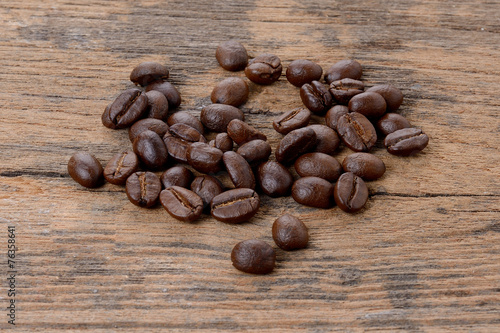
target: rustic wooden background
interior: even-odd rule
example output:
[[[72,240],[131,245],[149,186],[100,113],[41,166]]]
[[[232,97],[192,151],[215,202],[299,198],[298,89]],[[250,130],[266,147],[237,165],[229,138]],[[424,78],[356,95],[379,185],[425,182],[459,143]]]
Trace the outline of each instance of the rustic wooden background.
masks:
[[[56,0],[0,1],[0,224],[1,320],[0,329],[7,328],[6,254],[8,225],[17,227],[16,330],[20,331],[161,331],[308,331],[313,332],[378,330],[491,332],[500,330],[500,118],[500,5],[499,1],[431,0],[250,1]],[[243,76],[243,72],[231,73],[218,68],[214,55],[218,42],[237,37],[253,56],[266,51],[280,56],[285,67],[293,60],[306,57],[326,68],[340,59],[354,58],[363,65],[365,84],[391,83],[402,89],[406,100],[399,111],[430,136],[430,145],[419,157],[401,158],[389,155],[379,142],[373,152],[388,165],[385,177],[369,184],[371,196],[365,211],[352,216],[337,209],[319,210],[298,205],[290,198],[274,199],[263,197],[261,210],[250,222],[240,225],[223,224],[207,216],[192,225],[174,220],[160,207],[151,210],[135,208],[127,199],[123,188],[109,184],[94,190],[84,189],[69,178],[65,166],[74,151],[90,151],[104,163],[116,152],[130,145],[126,131],[113,131],[102,126],[99,115],[121,90],[132,86],[127,77],[134,66],[143,61],[159,61],[171,68],[171,79],[183,96],[182,109],[198,115],[216,82],[228,76]],[[236,243],[253,237],[272,243],[271,227],[275,218],[286,211],[301,217],[310,229],[310,247],[296,252],[277,251],[277,267],[268,277],[243,274],[232,267],[229,254]],[[301,104],[298,91],[283,78],[267,87],[252,85],[250,100],[242,107],[249,123],[263,130],[274,148],[280,137],[271,127],[273,116]],[[350,151],[345,147],[336,155],[340,162]]]

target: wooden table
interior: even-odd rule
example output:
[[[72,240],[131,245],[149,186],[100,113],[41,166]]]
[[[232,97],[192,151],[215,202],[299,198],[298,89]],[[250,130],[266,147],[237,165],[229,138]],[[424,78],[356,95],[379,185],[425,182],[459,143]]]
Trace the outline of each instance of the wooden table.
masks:
[[[499,149],[500,5],[498,1],[246,1],[76,1],[3,0],[0,5],[0,115],[0,137],[1,307],[1,329],[10,328],[7,306],[15,299],[15,329],[19,331],[203,331],[380,331],[500,331],[500,158]],[[206,215],[196,223],[182,223],[170,217],[161,206],[148,210],[132,206],[121,187],[108,184],[94,190],[83,189],[68,176],[66,167],[69,156],[78,151],[91,151],[105,164],[115,152],[131,147],[126,130],[116,131],[102,127],[100,116],[106,105],[121,91],[132,86],[127,77],[134,66],[143,61],[157,61],[171,68],[171,82],[178,87],[184,99],[180,109],[198,116],[202,106],[209,104],[212,87],[224,77],[245,75],[220,69],[213,54],[219,42],[237,37],[253,56],[266,52],[278,54],[285,67],[293,60],[307,57],[326,68],[341,59],[357,59],[363,66],[366,86],[389,82],[400,88],[406,98],[399,112],[430,136],[430,145],[418,156],[403,159],[388,154],[380,141],[372,152],[386,162],[387,172],[380,180],[369,182],[370,198],[365,210],[352,216],[336,208],[321,210],[298,205],[291,197],[276,199],[263,196],[261,209],[251,221],[237,226],[221,223]],[[250,276],[231,267],[230,251],[238,241],[257,237],[274,245],[271,235],[272,222],[285,211],[300,217],[310,229],[310,247],[290,253],[277,249],[276,271],[266,276]],[[242,107],[250,124],[264,131],[274,148],[281,137],[270,127],[274,116],[301,104],[298,91],[283,77],[270,87],[251,84],[250,100]],[[8,296],[8,226],[15,226],[15,297]],[[342,147],[335,157],[340,161],[352,151]],[[313,123],[325,121],[315,117]]]

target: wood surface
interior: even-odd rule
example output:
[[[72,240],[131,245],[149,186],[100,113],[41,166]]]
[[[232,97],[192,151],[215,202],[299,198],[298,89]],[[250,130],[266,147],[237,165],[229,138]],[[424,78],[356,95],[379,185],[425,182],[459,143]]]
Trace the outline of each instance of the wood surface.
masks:
[[[496,1],[412,1],[307,0],[303,1],[204,1],[2,0],[0,4],[0,218],[1,328],[22,332],[91,331],[236,331],[269,332],[392,331],[431,332],[437,331],[500,332],[500,119],[500,3]],[[335,207],[324,211],[296,204],[291,197],[274,199],[262,195],[262,207],[252,220],[239,226],[221,223],[206,215],[196,223],[184,223],[171,218],[162,207],[141,209],[130,204],[122,187],[107,184],[91,191],[80,186],[67,175],[67,160],[76,151],[90,151],[104,164],[117,152],[131,147],[126,130],[111,130],[101,126],[100,113],[121,91],[134,85],[127,79],[133,67],[143,61],[157,61],[171,68],[171,82],[178,87],[184,100],[180,108],[197,116],[204,105],[210,104],[210,92],[217,81],[230,76],[244,77],[243,72],[229,73],[218,66],[214,56],[218,43],[235,37],[242,42],[252,57],[265,52],[279,55],[285,68],[293,59],[308,58],[326,68],[341,59],[356,59],[363,65],[365,85],[391,83],[402,89],[405,99],[399,112],[430,136],[430,144],[418,157],[402,158],[388,154],[380,140],[373,151],[388,167],[383,178],[368,183],[371,196],[365,210],[352,216]],[[299,90],[287,82],[284,76],[270,87],[251,84],[250,100],[242,107],[248,123],[265,132],[274,150],[281,136],[272,129],[272,119],[282,112],[301,105]],[[278,249],[275,271],[267,276],[248,275],[231,267],[230,252],[237,242],[254,237],[266,241]],[[279,250],[271,239],[271,224],[285,211],[301,218],[310,229],[310,247],[292,253]],[[16,328],[7,323],[7,226],[16,227]],[[352,151],[343,146],[335,157],[340,161]],[[323,123],[322,117],[314,117],[312,123]]]

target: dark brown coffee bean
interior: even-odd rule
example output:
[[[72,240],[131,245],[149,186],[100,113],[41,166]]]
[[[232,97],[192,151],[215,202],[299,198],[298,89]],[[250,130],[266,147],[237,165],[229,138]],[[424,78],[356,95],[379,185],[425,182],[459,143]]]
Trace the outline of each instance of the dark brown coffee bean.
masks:
[[[129,137],[131,142],[133,143],[136,137],[142,132],[146,130],[150,130],[157,133],[161,138],[169,131],[169,127],[166,123],[161,120],[152,118],[146,118],[138,121],[133,124],[129,129]]]
[[[195,178],[191,184],[191,190],[200,196],[203,202],[204,209],[209,208],[211,202],[214,197],[222,193],[223,189],[222,185],[218,179],[212,176],[208,175],[203,175]]]
[[[380,94],[372,92],[365,92],[352,97],[348,104],[349,112],[357,112],[371,119],[381,117],[386,111],[386,103],[384,98]]]
[[[158,91],[164,94],[168,101],[170,111],[171,110],[177,108],[181,103],[181,96],[179,92],[174,85],[169,82],[165,81],[157,81],[150,84],[146,87],[146,92],[154,90]]]
[[[337,130],[342,140],[347,147],[356,152],[369,151],[374,145],[376,143],[377,137],[375,129],[369,120],[364,115],[354,112],[352,113],[348,113],[340,117],[337,126]]]
[[[77,152],[69,159],[67,168],[70,176],[74,180],[81,185],[88,188],[94,188],[99,186],[103,184],[103,169],[101,163],[92,155],[86,152]]]
[[[112,103],[111,103],[107,105],[101,117],[102,124],[107,128],[116,129],[116,126],[112,121],[109,113]]]
[[[334,186],[326,180],[318,177],[304,177],[295,181],[292,187],[292,197],[297,202],[304,205],[319,208],[329,208],[333,206],[333,196]]]
[[[152,207],[157,203],[158,199],[161,189],[161,183],[158,177],[154,173],[150,172],[137,172],[129,176],[126,182],[126,192],[127,196],[132,203],[140,207]]]
[[[243,272],[253,274],[267,274],[271,273],[275,266],[276,254],[274,250],[270,245],[263,241],[257,240],[246,240],[235,245],[232,251],[231,256],[232,263],[234,267]]]
[[[246,66],[248,62],[248,56],[246,48],[239,42],[234,40],[230,40],[222,43],[217,47],[216,52],[216,58],[221,67],[227,70],[232,71],[236,71],[243,70]]]
[[[250,141],[259,139],[260,140],[267,140],[267,137],[256,129],[243,121],[238,119],[233,119],[228,123],[227,128],[227,133],[236,144],[241,145],[245,143]]]
[[[137,156],[134,152],[130,151],[126,151],[115,154],[109,161],[104,169],[104,176],[106,180],[110,183],[117,185],[124,185],[126,181],[129,176],[137,171],[139,167],[139,160]]]
[[[305,177],[312,176],[322,178],[330,182],[334,182],[338,179],[342,172],[342,168],[339,162],[333,157],[329,155],[322,153],[316,152],[308,153],[301,156],[295,161],[294,167],[296,171],[301,177]]]
[[[249,88],[247,83],[242,79],[238,77],[231,77],[223,80],[218,83],[217,84],[212,91],[211,96],[211,102],[216,103],[231,105],[237,107],[243,104],[247,101],[249,93]]]
[[[271,148],[270,144],[266,141],[256,139],[258,140],[253,140],[246,143],[242,145],[237,149],[237,153],[241,155],[250,165],[251,167],[255,167],[259,165],[259,164],[268,160],[271,153]]]
[[[294,162],[296,158],[302,154],[307,152],[313,150],[316,144],[316,134],[314,130],[310,128],[306,127],[289,132],[286,136],[282,138],[275,152],[276,160],[281,163],[286,165]]]
[[[309,84],[305,84],[301,87],[300,92],[300,96],[303,103],[310,111],[318,115],[323,115],[329,109],[333,102],[332,96],[328,89],[319,81],[313,81]]]
[[[138,135],[134,141],[133,146],[134,151],[147,168],[155,170],[160,168],[164,166],[168,159],[168,154],[167,149],[164,142],[157,133],[147,130],[142,132]]]
[[[274,221],[272,228],[272,235],[275,242],[280,248],[287,251],[306,248],[309,240],[308,229],[302,221],[296,217],[289,214],[285,214]]]
[[[178,123],[173,125],[169,127],[169,133],[173,136],[184,140],[188,142],[202,142],[206,143],[206,138],[199,132],[194,128],[186,124],[182,123]]]
[[[176,161],[182,163],[188,163],[187,156],[187,150],[191,143],[180,138],[174,136],[168,131],[163,138],[166,147],[169,155]]]
[[[221,193],[213,198],[211,204],[211,215],[217,220],[228,223],[239,223],[247,221],[257,213],[260,205],[260,199],[258,195],[254,190],[247,188],[237,188],[239,189],[234,189]]]
[[[307,126],[309,122],[311,117],[311,113],[308,109],[304,108],[295,108],[295,109],[288,111],[284,113],[278,117],[273,121],[273,126],[276,131],[281,134],[285,135],[289,133],[290,131]]]
[[[102,119],[103,123],[106,127],[114,129],[123,128],[130,126],[142,117],[145,113],[147,108],[148,102],[146,95],[142,93],[139,89],[133,88],[121,93],[104,113]]]
[[[175,166],[168,169],[161,175],[160,180],[162,184],[165,189],[173,186],[177,186],[187,188],[189,188],[192,181],[194,177],[193,173],[187,168],[183,166]]]
[[[309,60],[298,59],[300,60],[295,60],[290,63],[286,71],[286,77],[289,82],[293,85],[300,88],[303,84],[310,83],[313,81],[320,81],[323,71],[321,66]]]
[[[233,141],[229,136],[227,133],[218,133],[215,138],[214,140],[210,141],[209,145],[213,147],[217,148],[224,152],[233,150]]]
[[[197,142],[191,144],[188,148],[186,154],[188,163],[195,169],[200,172],[205,173],[216,173],[222,170],[222,162],[223,152],[219,149],[210,146],[206,143]]]
[[[164,80],[168,79],[169,75],[169,71],[164,65],[154,62],[143,62],[137,66],[133,69],[130,75],[130,80],[134,83],[138,85],[145,86],[153,82],[160,80]]]
[[[193,221],[199,218],[202,212],[203,206],[202,199],[197,194],[190,190],[179,186],[171,186],[160,192],[160,201],[165,210],[173,217],[179,220],[189,222]]]
[[[396,131],[390,134],[385,138],[384,143],[389,153],[399,156],[408,156],[416,154],[423,150],[428,144],[429,139],[427,135],[423,133],[421,129],[413,128],[405,128]]]
[[[362,179],[351,172],[348,172],[341,175],[336,184],[334,190],[334,198],[336,203],[343,211],[351,213],[357,212],[363,208],[368,198],[368,189],[366,185]]]
[[[347,105],[352,97],[359,94],[363,93],[364,89],[364,85],[361,81],[348,78],[345,78],[341,80],[333,81],[330,85],[329,90],[334,99],[337,103]]]
[[[231,180],[236,188],[246,188],[255,189],[255,178],[251,168],[247,161],[243,157],[237,153],[233,151],[229,151],[224,153],[223,158],[223,162],[229,175]]]
[[[261,54],[250,61],[248,65],[245,69],[245,74],[249,80],[253,82],[258,84],[265,85],[271,84],[277,81],[281,75],[282,69],[281,60],[277,56],[270,54]]]
[[[403,101],[403,95],[401,91],[393,85],[387,84],[377,85],[367,89],[367,92],[374,92],[380,94],[385,99],[387,106],[387,112],[394,112],[399,108]]]
[[[377,129],[385,136],[396,131],[400,129],[412,127],[410,123],[406,118],[399,114],[395,113],[387,113],[379,119],[377,123]]]
[[[146,113],[145,113],[147,118],[153,118],[163,120],[167,119],[168,107],[168,101],[164,95],[160,92],[155,90],[150,91],[145,93],[148,99],[148,107]]]
[[[175,113],[174,113],[168,118],[167,123],[170,127],[171,126],[177,123],[183,123],[188,125],[194,128],[199,132],[204,135],[204,129],[203,125],[200,120],[199,121],[196,117],[189,113],[185,111],[180,111]]]
[[[293,184],[293,177],[291,173],[281,164],[275,161],[267,161],[267,162],[260,164],[257,170],[257,179],[260,187],[265,194],[271,197],[289,196],[291,188]]]
[[[330,67],[325,73],[324,77],[325,81],[329,84],[335,81],[340,80],[346,78],[350,78],[355,80],[359,80],[362,75],[362,67],[358,61],[352,60],[341,60]]]
[[[343,105],[336,105],[331,108],[328,111],[325,116],[325,122],[327,126],[337,131],[338,121],[341,116],[348,113],[348,107]]]
[[[226,132],[227,126],[231,120],[235,119],[244,120],[244,116],[243,112],[239,109],[235,107],[229,105],[221,104],[213,104],[206,106],[201,110],[200,119],[204,126],[208,129],[215,132]]]
[[[324,153],[330,155],[334,154],[336,150],[340,144],[340,139],[335,131],[327,126],[323,125],[316,124],[310,125],[307,127],[314,130],[316,134],[316,145],[313,151]]]
[[[347,172],[351,172],[365,180],[374,180],[382,177],[385,172],[386,168],[384,162],[379,158],[372,154],[366,153],[356,153],[349,155],[343,160],[342,165],[343,169]]]

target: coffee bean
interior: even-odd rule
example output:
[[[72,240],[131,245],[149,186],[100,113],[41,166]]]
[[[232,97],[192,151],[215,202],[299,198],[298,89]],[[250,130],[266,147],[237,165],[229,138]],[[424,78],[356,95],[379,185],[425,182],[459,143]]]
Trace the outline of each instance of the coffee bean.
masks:
[[[291,173],[281,164],[275,161],[267,161],[267,162],[260,164],[258,168],[256,173],[258,182],[260,187],[265,194],[271,197],[289,196],[291,188],[293,184],[293,177]]]
[[[126,185],[126,192],[127,196],[132,203],[140,207],[151,207],[157,203],[158,199],[161,189],[161,183],[159,178],[153,173],[148,171],[146,172],[138,172],[134,173],[127,178]]]
[[[229,151],[224,153],[223,158],[223,162],[229,175],[231,180],[236,188],[246,188],[255,189],[255,178],[251,168],[247,161],[243,157],[237,153],[233,151]]]
[[[416,154],[423,150],[428,144],[429,139],[427,135],[423,133],[421,129],[413,128],[406,128],[395,131],[387,136],[384,141],[384,144],[387,148],[388,152],[394,155],[401,156],[408,156]]]
[[[285,214],[274,221],[272,228],[272,235],[275,242],[280,248],[287,251],[305,248],[307,245],[309,240],[308,229],[302,221],[296,217],[289,214]]]
[[[162,167],[166,164],[168,158],[168,154],[167,149],[163,141],[158,134],[149,130],[141,132],[134,141],[133,146],[134,151],[147,168],[152,169],[158,169]]]
[[[212,104],[204,107],[201,111],[200,117],[201,121],[205,127],[212,131],[217,132],[226,132],[228,123],[234,119],[244,120],[244,116],[243,112],[239,109],[235,107],[229,105],[221,104]]]
[[[228,123],[227,128],[227,133],[236,144],[241,145],[245,143],[250,141],[259,139],[260,140],[267,140],[267,137],[259,131],[253,127],[249,125],[243,121],[238,119],[233,119]]]
[[[263,241],[257,240],[247,240],[236,244],[231,253],[231,259],[234,267],[243,272],[254,274],[266,274],[271,273],[275,266],[276,254],[274,250],[270,245]]]
[[[161,138],[169,131],[169,127],[166,123],[161,120],[152,118],[146,118],[138,121],[133,124],[129,129],[129,137],[131,142],[133,143],[136,137],[143,131],[150,130],[157,133]]]
[[[310,125],[307,127],[314,130],[316,134],[316,145],[313,151],[324,153],[330,155],[334,154],[336,150],[340,144],[340,139],[335,131],[327,126],[323,125],[316,124]]]
[[[211,215],[217,220],[228,223],[239,223],[247,221],[257,213],[260,205],[260,199],[258,195],[254,190],[247,188],[237,188],[239,189],[234,189],[221,193],[213,198],[211,204]]]
[[[112,103],[111,103],[107,105],[102,115],[101,116],[101,120],[103,125],[108,128],[115,129],[116,129],[116,126],[111,119],[109,114]]]
[[[154,90],[145,93],[148,99],[148,107],[146,113],[145,113],[147,118],[153,118],[162,120],[166,119],[168,111],[168,101],[165,96],[161,92]]]
[[[377,123],[377,129],[385,136],[396,131],[400,129],[412,127],[410,123],[406,118],[399,114],[393,113],[387,113],[379,119]]]
[[[169,129],[169,133],[173,136],[184,140],[188,142],[202,142],[206,143],[206,138],[198,131],[194,128],[186,124],[182,123],[176,123],[178,124],[173,124]]]
[[[352,97],[348,104],[349,112],[357,112],[371,119],[381,117],[386,111],[386,103],[384,98],[380,94],[373,92],[365,92]]]
[[[203,175],[195,178],[191,184],[191,190],[200,196],[203,202],[204,209],[209,208],[211,202],[213,198],[223,192],[223,188],[222,185],[218,179],[212,176],[208,175]]]
[[[107,127],[112,129],[123,128],[130,126],[142,117],[146,111],[148,103],[147,97],[139,89],[133,88],[121,93],[104,113],[102,118],[103,124]]]
[[[326,125],[336,131],[338,131],[338,121],[342,115],[349,113],[348,112],[348,107],[343,105],[336,105],[331,108],[328,111],[325,116],[325,121]]]
[[[311,116],[311,112],[306,108],[295,108],[295,109],[288,111],[284,113],[278,117],[273,121],[273,126],[276,131],[281,134],[285,135],[289,133],[290,131],[307,126],[310,120]]]
[[[181,103],[181,96],[179,92],[174,85],[169,82],[165,81],[157,81],[150,84],[146,87],[146,92],[154,90],[158,91],[164,94],[168,101],[170,111],[171,110],[177,108]]]
[[[306,152],[313,150],[316,144],[316,134],[314,130],[310,128],[306,127],[289,132],[286,136],[282,138],[275,152],[276,160],[281,163],[286,165],[292,163],[297,157]]]
[[[188,148],[191,144],[191,142],[186,141],[180,138],[173,136],[169,131],[164,135],[163,140],[168,151],[168,155],[172,157],[176,161],[182,163],[188,163],[187,156],[187,152]]]
[[[329,84],[335,81],[340,80],[346,78],[350,78],[355,80],[359,80],[362,75],[362,67],[358,61],[352,60],[341,60],[330,67],[325,73],[324,77],[325,81]]]
[[[110,183],[117,185],[124,185],[126,181],[129,176],[137,171],[139,167],[139,160],[137,156],[134,152],[130,151],[126,151],[115,154],[109,161],[104,169],[104,176],[106,180]]]
[[[368,189],[366,185],[362,179],[351,172],[348,172],[341,175],[336,184],[334,190],[334,198],[336,203],[343,211],[351,213],[357,212],[363,208],[368,198]]]
[[[364,85],[361,81],[348,78],[345,78],[341,80],[333,81],[330,85],[329,90],[334,99],[337,103],[347,105],[352,97],[359,94],[363,93],[364,89]]]
[[[319,208],[329,208],[333,206],[333,196],[334,186],[326,180],[318,177],[304,177],[295,181],[292,187],[292,197],[297,202],[304,205]]]
[[[74,180],[81,185],[88,188],[94,188],[99,186],[103,184],[103,169],[101,163],[92,155],[86,152],[77,152],[69,159],[67,168],[70,176]]]
[[[231,105],[237,107],[243,104],[247,101],[249,93],[249,88],[247,83],[243,79],[236,77],[231,77],[223,80],[218,83],[217,84],[212,91],[211,96],[211,102],[216,103]]]
[[[348,113],[340,117],[337,126],[337,130],[342,140],[347,147],[356,152],[368,151],[373,147],[376,142],[377,138],[375,129],[369,120],[364,115],[354,112],[352,113]]]
[[[303,84],[310,83],[313,81],[320,81],[323,71],[321,66],[309,60],[298,59],[300,60],[295,60],[290,63],[286,71],[286,77],[289,82],[293,85],[300,88]]]
[[[188,163],[196,170],[203,173],[216,173],[222,170],[222,162],[223,152],[219,149],[210,146],[206,143],[197,142],[191,144],[187,149],[186,155]]]
[[[172,186],[160,192],[160,202],[167,212],[173,217],[179,220],[189,222],[193,221],[199,218],[202,212],[203,206],[202,200],[195,192],[179,186]]]
[[[332,96],[328,89],[319,81],[313,81],[309,84],[305,84],[301,87],[300,92],[300,96],[303,103],[310,111],[318,115],[323,115],[329,109],[333,102]]]
[[[187,188],[189,188],[192,181],[194,177],[193,173],[187,168],[183,166],[175,166],[168,169],[161,175],[160,180],[162,184],[165,189],[173,186],[177,186]]]
[[[211,146],[219,149],[224,152],[233,150],[233,140],[231,139],[227,133],[218,133],[215,138],[215,139],[210,141],[209,144]]]
[[[403,95],[401,91],[393,85],[387,84],[377,85],[367,89],[367,92],[374,92],[380,94],[385,99],[387,106],[387,112],[394,112],[399,108],[403,101]]]
[[[343,160],[342,165],[343,169],[347,172],[351,172],[365,180],[374,180],[382,177],[385,172],[386,168],[384,162],[379,158],[372,154],[366,153],[356,153],[349,155]]]
[[[282,73],[282,69],[281,60],[277,56],[270,54],[261,54],[250,61],[248,65],[245,69],[245,74],[249,80],[253,82],[258,84],[265,85],[271,84],[278,80]]]
[[[130,75],[130,80],[134,83],[138,85],[145,86],[153,82],[160,80],[164,80],[168,79],[169,75],[169,71],[164,65],[154,62],[143,62],[137,66],[133,69]]]
[[[255,167],[259,165],[259,164],[268,160],[271,153],[271,148],[270,144],[266,141],[257,139],[258,140],[253,140],[246,143],[242,145],[237,149],[237,153],[241,155],[250,165],[251,167]]]
[[[194,128],[199,132],[204,135],[204,129],[203,125],[200,120],[199,121],[196,117],[189,113],[185,111],[180,111],[175,113],[174,113],[168,118],[167,123],[170,127],[171,126],[177,123],[183,123],[188,125]]]
[[[308,153],[301,156],[295,161],[294,167],[296,171],[301,177],[305,177],[312,176],[321,178],[326,180],[330,182],[334,182],[338,179],[342,172],[342,168],[339,162],[333,157],[329,155],[322,153],[316,152]]]
[[[232,71],[237,71],[241,70],[245,68],[248,62],[248,57],[247,52],[245,48],[240,42],[234,40],[230,40],[222,43],[217,47],[216,52],[216,58],[221,67],[227,70]]]

